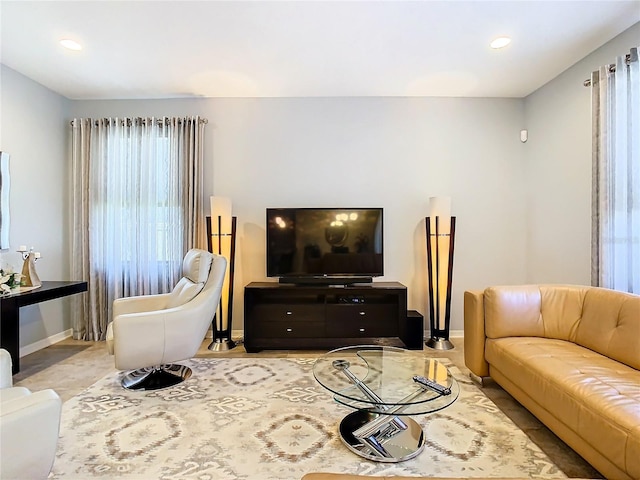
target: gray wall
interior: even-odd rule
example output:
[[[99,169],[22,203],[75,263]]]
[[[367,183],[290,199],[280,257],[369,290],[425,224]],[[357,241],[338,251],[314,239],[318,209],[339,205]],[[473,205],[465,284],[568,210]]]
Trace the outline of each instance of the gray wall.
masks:
[[[590,284],[591,206],[591,114],[590,101],[591,89],[583,86],[583,81],[590,77],[591,72],[603,65],[613,63],[616,56],[627,54],[632,47],[640,46],[640,22],[630,28],[529,96],[524,100],[526,124],[529,131],[529,140],[526,145],[525,173],[527,180],[527,281],[533,282]]]
[[[19,245],[33,246],[43,255],[36,265],[38,274],[42,280],[69,280],[69,243],[67,131],[64,119],[68,117],[68,100],[3,65],[1,72],[1,101],[0,150],[10,153],[10,176],[11,180],[10,209],[11,220],[10,249],[1,251],[0,263],[21,271],[22,259],[15,251]],[[20,346],[32,345],[23,353],[28,353],[47,344],[34,344],[71,328],[68,311],[69,299],[60,299],[21,309]]]
[[[385,210],[385,280],[403,282],[409,289],[409,308],[427,312],[424,223],[430,195],[451,195],[453,213],[458,217],[452,317],[452,330],[462,330],[462,299],[464,290],[498,283],[522,283],[525,279],[525,217],[523,163],[524,147],[519,140],[519,131],[524,126],[523,101],[518,99],[408,98],[343,98],[232,99],[127,101],[117,102],[93,101],[72,101],[71,114],[80,117],[198,113],[208,118],[205,169],[209,182],[205,196],[213,194],[232,197],[239,224],[234,329],[242,329],[242,287],[250,281],[265,280],[265,208],[297,206],[382,206]]]

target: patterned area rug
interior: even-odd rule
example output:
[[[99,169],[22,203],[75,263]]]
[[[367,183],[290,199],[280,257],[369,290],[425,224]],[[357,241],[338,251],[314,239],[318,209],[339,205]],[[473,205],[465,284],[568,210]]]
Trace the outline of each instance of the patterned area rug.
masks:
[[[58,453],[50,478],[161,479],[299,479],[307,472],[326,471],[356,474],[461,477],[505,477],[566,478],[534,443],[521,431],[467,378],[454,367],[450,367],[461,385],[461,395],[453,405],[437,413],[412,417],[422,425],[426,436],[426,448],[417,458],[395,464],[372,462],[355,455],[342,444],[337,431],[341,419],[353,410],[334,402],[330,394],[315,382],[312,372],[314,358],[206,358],[181,362],[193,368],[193,376],[179,386],[154,392],[131,392],[120,387],[120,373],[109,375],[64,404]]]

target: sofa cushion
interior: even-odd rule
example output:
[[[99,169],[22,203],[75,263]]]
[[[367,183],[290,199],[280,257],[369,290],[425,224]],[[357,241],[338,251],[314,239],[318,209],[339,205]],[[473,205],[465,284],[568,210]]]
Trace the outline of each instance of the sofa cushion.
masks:
[[[576,335],[577,327],[582,317],[586,293],[591,287],[563,285],[519,285],[517,286],[503,286],[487,288],[484,293],[484,304],[486,324],[486,334],[488,338],[496,338],[512,336],[521,336],[554,338],[573,341]]]
[[[623,292],[593,287],[565,285],[521,285],[517,286],[501,286],[487,288],[484,293],[484,305],[486,337],[497,338],[513,336],[538,337],[566,340],[576,343],[634,368],[640,369],[640,296]]]
[[[510,337],[497,339],[487,339],[486,357],[491,366],[508,378],[518,379],[518,387],[542,407],[551,413],[556,419],[578,434],[593,448],[617,465],[623,465],[636,478],[640,478],[640,465],[637,461],[640,438],[640,371],[576,344],[562,340],[531,337]]]
[[[582,317],[577,328],[576,343],[619,361],[636,369],[640,369],[640,296],[599,288],[592,288],[586,293]]]

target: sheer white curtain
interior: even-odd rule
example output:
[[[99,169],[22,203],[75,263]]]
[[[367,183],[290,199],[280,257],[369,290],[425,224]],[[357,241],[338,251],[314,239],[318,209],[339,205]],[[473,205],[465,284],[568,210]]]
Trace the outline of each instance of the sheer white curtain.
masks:
[[[184,118],[76,119],[72,120],[72,225],[73,229],[71,251],[73,278],[88,280],[89,292],[74,305],[74,339],[103,340],[112,315],[112,302],[117,297],[169,292],[179,278],[183,256],[189,248],[205,245],[204,218],[202,198],[203,133],[205,121],[197,117]]]
[[[640,72],[637,48],[633,48],[629,55],[618,57],[615,64],[604,66],[591,74],[592,95],[593,156],[592,217],[592,284],[598,286],[640,294]]]

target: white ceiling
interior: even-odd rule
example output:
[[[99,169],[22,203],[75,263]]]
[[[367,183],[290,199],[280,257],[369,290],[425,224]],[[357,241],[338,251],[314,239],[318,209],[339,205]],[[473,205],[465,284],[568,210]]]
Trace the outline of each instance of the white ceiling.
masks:
[[[1,0],[1,62],[70,99],[202,97],[403,96],[524,97],[632,25],[640,20],[640,0],[506,1],[401,1],[183,1],[49,1]],[[501,51],[489,48],[489,41],[500,34],[512,36],[513,43]],[[57,43],[62,36],[75,39],[85,47],[79,52],[67,51]]]

